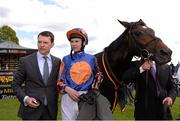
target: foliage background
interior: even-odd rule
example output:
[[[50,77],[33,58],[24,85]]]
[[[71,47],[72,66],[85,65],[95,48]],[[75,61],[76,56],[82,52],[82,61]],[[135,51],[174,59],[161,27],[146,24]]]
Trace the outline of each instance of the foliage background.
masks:
[[[19,44],[19,40],[17,36],[16,37],[16,33],[10,26],[6,25],[2,25],[4,26],[0,26],[0,41],[5,40],[5,41],[9,40],[7,41],[12,41],[16,43],[17,44]]]

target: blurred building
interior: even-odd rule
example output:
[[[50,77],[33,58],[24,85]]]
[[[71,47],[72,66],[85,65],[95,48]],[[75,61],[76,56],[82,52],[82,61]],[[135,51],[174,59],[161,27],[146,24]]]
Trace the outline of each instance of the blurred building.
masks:
[[[37,49],[34,49],[28,48],[18,45],[15,43],[11,41],[0,41],[0,99],[7,98],[14,98],[13,92],[11,88],[11,84],[13,80],[13,73],[16,69],[19,62],[19,58],[23,56],[25,56],[32,53],[37,51]]]

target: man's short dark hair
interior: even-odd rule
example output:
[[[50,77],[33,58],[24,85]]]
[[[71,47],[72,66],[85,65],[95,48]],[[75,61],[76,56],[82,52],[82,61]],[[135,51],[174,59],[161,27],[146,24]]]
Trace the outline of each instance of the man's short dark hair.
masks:
[[[55,42],[54,41],[54,34],[52,32],[48,31],[44,31],[40,33],[39,32],[38,37],[41,35],[44,36],[52,38],[51,39],[51,43]]]

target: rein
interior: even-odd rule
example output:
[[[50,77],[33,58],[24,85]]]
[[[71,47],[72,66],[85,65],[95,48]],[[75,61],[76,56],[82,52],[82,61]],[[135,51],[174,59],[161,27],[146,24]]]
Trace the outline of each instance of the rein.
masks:
[[[107,58],[107,54],[105,53],[105,49],[102,56],[104,56],[102,61],[104,64],[103,63],[104,68],[109,70],[109,71],[112,76],[111,78],[110,74],[109,77],[113,80],[112,78],[115,78],[114,79],[113,83],[114,81],[115,85],[117,82],[118,84],[119,85],[115,87],[117,87],[116,90],[118,90],[120,86],[120,85],[124,84],[120,82],[115,75],[112,70]],[[106,62],[107,66],[106,68],[105,62]],[[108,71],[107,70],[107,72],[108,72]],[[115,83],[115,82],[116,82],[116,83]]]
[[[115,88],[115,102],[114,100],[112,111],[114,111],[117,103],[118,91],[118,90],[123,83],[124,82],[120,83],[120,81],[118,81],[117,77],[116,77],[111,68],[107,59],[107,54],[106,56],[105,49],[102,53],[102,63],[107,76],[108,76],[108,77],[113,84]],[[124,110],[124,106],[122,110],[123,112]],[[118,82],[118,86],[117,84]]]

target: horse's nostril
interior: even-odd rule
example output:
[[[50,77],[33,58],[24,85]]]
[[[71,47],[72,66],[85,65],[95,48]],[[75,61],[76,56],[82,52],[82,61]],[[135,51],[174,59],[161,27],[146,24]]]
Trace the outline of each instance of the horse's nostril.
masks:
[[[161,49],[160,52],[161,55],[168,56],[170,55],[171,57],[172,51],[169,49]]]
[[[168,55],[168,53],[162,49],[160,51],[161,56],[162,55]]]

